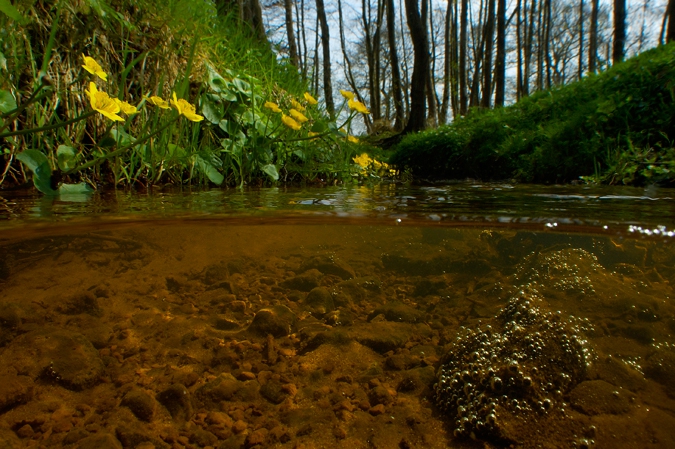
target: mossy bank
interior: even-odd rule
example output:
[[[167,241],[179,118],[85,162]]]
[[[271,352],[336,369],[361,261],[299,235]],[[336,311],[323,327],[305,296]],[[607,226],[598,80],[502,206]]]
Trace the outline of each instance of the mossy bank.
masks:
[[[578,181],[632,184],[675,184],[675,178],[675,67],[675,45],[671,44],[650,50],[596,75],[589,75],[578,82],[532,95],[509,107],[491,110],[473,110],[465,117],[459,118],[451,125],[405,137],[389,160],[400,168],[409,167],[417,179],[453,179],[474,178],[486,180],[514,179],[526,182],[553,183]]]

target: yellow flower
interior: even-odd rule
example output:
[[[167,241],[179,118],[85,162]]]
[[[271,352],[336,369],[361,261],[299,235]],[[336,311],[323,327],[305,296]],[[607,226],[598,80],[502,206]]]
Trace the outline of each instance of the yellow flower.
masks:
[[[125,120],[116,113],[120,112],[120,107],[107,93],[98,91],[94,82],[90,82],[90,86],[89,91],[86,91],[89,97],[92,108],[113,121],[123,121]]]
[[[348,103],[349,108],[356,111],[364,114],[368,114],[370,113],[366,106],[362,103],[359,101],[351,99]]]
[[[127,115],[131,115],[136,113],[138,112],[136,107],[132,105],[125,101],[120,100],[115,98],[114,100],[120,108],[121,112]]]
[[[363,168],[368,167],[373,161],[367,153],[362,153],[361,155],[353,158],[353,161],[358,165]]]
[[[282,122],[288,127],[296,131],[301,129],[301,125],[296,121],[292,118],[284,114],[282,114]]]
[[[203,121],[204,117],[195,113],[196,109],[195,106],[183,99],[177,99],[176,93],[173,91],[173,98],[171,101],[171,103],[178,112],[183,115],[189,120],[196,122]]]
[[[297,122],[302,123],[308,121],[308,118],[300,112],[295,109],[290,109],[289,113]]]
[[[307,109],[306,108],[294,99],[291,99],[291,105],[297,110],[303,112]]]
[[[319,133],[314,132],[310,131],[307,133],[308,137],[315,138]]]
[[[375,159],[373,159],[373,164],[375,169],[378,170],[382,167],[382,163]]]
[[[107,82],[107,75],[102,68],[93,58],[86,56],[82,54],[85,63],[82,67],[87,71],[92,74],[96,75],[103,80]]]
[[[347,138],[348,141],[353,143],[357,143],[358,144],[360,142],[358,138],[354,136],[350,135],[348,135]]]
[[[305,100],[311,105],[317,105],[318,103],[318,102],[309,92],[305,92],[304,95]]]
[[[269,101],[264,103],[264,107],[269,109],[273,112],[277,113],[281,113],[283,111],[279,108],[278,104],[271,102],[270,103]]]
[[[341,95],[348,100],[352,100],[354,97],[354,93],[348,91],[342,90],[340,90]]]
[[[161,97],[157,96],[152,96],[148,98],[149,102],[158,107],[164,109],[170,109],[169,103],[162,99]]]

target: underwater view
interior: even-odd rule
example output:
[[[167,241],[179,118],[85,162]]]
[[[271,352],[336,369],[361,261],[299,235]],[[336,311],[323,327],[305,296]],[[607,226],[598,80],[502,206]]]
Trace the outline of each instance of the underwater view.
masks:
[[[372,188],[276,189],[155,193],[146,195],[117,192],[70,198],[3,193],[0,202],[0,447],[7,448],[525,448],[675,448],[675,262],[673,189],[660,189],[523,186],[459,183],[432,187],[379,186]]]

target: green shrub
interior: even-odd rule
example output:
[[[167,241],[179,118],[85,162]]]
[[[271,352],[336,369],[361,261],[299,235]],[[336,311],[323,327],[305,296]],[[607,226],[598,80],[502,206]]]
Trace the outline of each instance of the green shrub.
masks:
[[[400,142],[389,161],[401,168],[409,167],[417,178],[458,179],[469,177],[488,180],[514,178],[521,181],[547,183],[572,181],[581,178],[588,181],[638,184],[652,182],[675,183],[675,173],[670,169],[675,135],[675,43],[653,49],[597,75],[590,75],[578,82],[534,94],[509,107],[492,110],[471,110],[467,117],[460,118],[450,125],[406,137]]]

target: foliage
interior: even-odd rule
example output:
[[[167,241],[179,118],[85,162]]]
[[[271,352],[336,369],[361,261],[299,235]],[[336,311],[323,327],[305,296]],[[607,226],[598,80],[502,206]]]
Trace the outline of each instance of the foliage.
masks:
[[[580,178],[611,183],[641,184],[654,182],[675,183],[673,164],[675,129],[675,43],[653,49],[597,75],[589,75],[581,81],[532,95],[509,107],[491,110],[472,110],[467,117],[459,118],[449,126],[408,136],[398,146],[390,161],[400,167],[410,167],[416,177],[443,178],[515,179],[530,182],[569,182]]]
[[[351,158],[359,148],[355,138],[329,120],[292,65],[279,61],[267,43],[256,41],[235,15],[218,17],[213,2],[204,0],[63,0],[56,2],[40,1],[17,3],[15,10],[0,8],[0,66],[0,142],[5,165],[0,175],[0,185],[23,184],[31,172],[34,185],[45,194],[71,193],[76,186],[212,183],[220,185],[323,179],[349,179],[356,167]],[[358,103],[343,126],[348,126],[355,114],[368,112],[366,106]],[[282,116],[263,106],[273,100],[281,105]],[[289,119],[298,126],[283,126]]]

